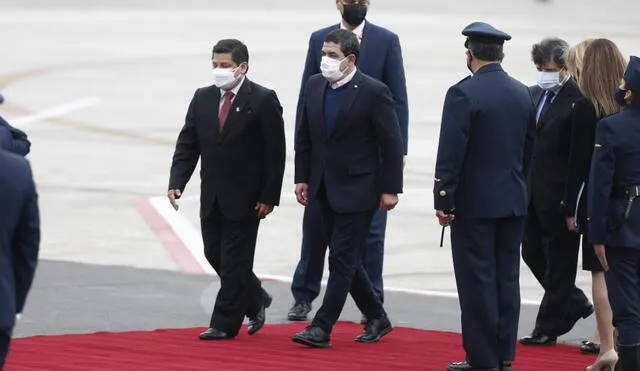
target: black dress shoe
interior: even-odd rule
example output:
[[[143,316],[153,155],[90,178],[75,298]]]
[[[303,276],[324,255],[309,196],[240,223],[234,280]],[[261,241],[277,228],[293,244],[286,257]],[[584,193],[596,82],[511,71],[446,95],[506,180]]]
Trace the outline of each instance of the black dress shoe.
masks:
[[[545,335],[539,334],[534,334],[533,335],[525,336],[518,341],[523,345],[536,346],[553,346],[557,344],[557,338]]]
[[[293,306],[288,313],[287,319],[290,321],[306,321],[307,317],[310,312],[312,308],[310,302],[296,302]]]
[[[448,365],[447,368],[448,371],[498,371],[498,369],[494,367],[495,368],[476,368],[474,367],[466,361],[461,361],[463,362],[454,362]]]
[[[252,335],[256,333],[264,326],[266,319],[266,308],[269,308],[272,302],[272,296],[267,295],[263,303],[258,312],[255,316],[249,318],[248,335]]]
[[[392,326],[387,316],[383,316],[382,318],[374,320],[368,322],[363,333],[356,337],[355,341],[362,343],[373,343],[378,341],[384,336],[392,331]]]
[[[199,337],[200,340],[222,340],[231,339],[234,337],[229,335],[223,331],[218,330],[214,328],[210,328],[200,334]]]
[[[292,337],[292,341],[300,344],[316,348],[331,348],[330,338],[329,334],[328,334],[318,326],[313,325],[306,328],[303,331],[296,334]]]
[[[501,366],[500,371],[513,371],[512,363],[510,362],[503,362]]]

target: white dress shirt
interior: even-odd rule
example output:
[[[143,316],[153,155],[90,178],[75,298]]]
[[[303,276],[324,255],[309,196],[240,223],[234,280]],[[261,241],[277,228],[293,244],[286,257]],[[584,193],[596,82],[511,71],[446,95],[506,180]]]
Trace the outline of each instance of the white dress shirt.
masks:
[[[234,103],[233,102],[236,97],[238,93],[238,92],[245,81],[245,77],[243,74],[241,81],[232,89],[231,90],[234,94],[231,99],[231,103]],[[219,113],[221,110],[225,100],[225,96],[224,95],[226,94],[227,90],[220,89],[221,97],[220,96],[219,109]]]
[[[331,84],[331,88],[335,90],[336,89],[345,85],[350,82],[353,78],[357,71],[357,68],[354,67],[354,69],[352,72],[341,79]]]

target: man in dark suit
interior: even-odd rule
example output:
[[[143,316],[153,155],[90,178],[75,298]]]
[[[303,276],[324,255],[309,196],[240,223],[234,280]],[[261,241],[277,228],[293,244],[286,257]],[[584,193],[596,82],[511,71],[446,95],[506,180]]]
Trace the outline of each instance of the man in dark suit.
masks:
[[[342,16],[341,23],[324,28],[313,33],[310,38],[298,103],[296,121],[296,132],[300,124],[306,83],[311,76],[320,73],[321,51],[325,37],[332,31],[338,29],[350,30],[357,36],[360,43],[360,55],[356,63],[361,72],[386,84],[390,90],[394,101],[394,108],[400,127],[403,140],[403,151],[406,156],[408,145],[408,109],[406,83],[400,42],[397,35],[386,29],[375,25],[365,20],[370,0],[336,0],[336,5]],[[288,315],[289,320],[305,321],[311,309],[311,302],[319,295],[324,265],[325,254],[328,242],[322,239],[323,229],[320,211],[312,207],[307,207],[304,214],[303,225],[303,234],[300,259],[295,271],[291,288],[295,302]],[[366,246],[363,252],[363,261],[365,269],[380,300],[384,302],[383,271],[384,243],[387,220],[387,211],[379,210],[374,213]]]
[[[593,313],[593,308],[584,294],[575,284],[580,236],[566,227],[565,212],[562,208],[571,143],[571,112],[574,103],[583,97],[576,82],[566,70],[563,54],[568,45],[564,40],[553,38],[543,40],[532,48],[532,59],[538,70],[537,86],[530,88],[537,107],[536,117],[537,123],[536,137],[530,175],[530,203],[522,251],[522,258],[545,290],[532,334],[521,339],[523,345],[554,345],[558,337],[570,331],[580,318],[586,318]]]
[[[462,33],[466,37],[467,65],[473,75],[450,87],[445,98],[435,173],[434,204],[439,222],[443,227],[451,225],[452,255],[462,317],[463,344],[466,354],[466,361],[451,363],[447,369],[452,371],[475,370],[510,370],[515,357],[520,304],[519,270],[520,260],[520,245],[526,212],[526,181],[533,144],[535,125],[535,109],[527,86],[508,76],[501,66],[504,42],[512,37],[484,22],[474,22],[465,28]]]
[[[174,208],[179,209],[176,200],[181,196],[200,157],[201,161],[201,226],[206,258],[220,277],[221,283],[208,330],[199,335],[201,340],[219,340],[233,338],[239,333],[245,314],[249,319],[249,334],[255,334],[265,323],[265,309],[269,307],[272,299],[262,288],[259,280],[252,271],[259,223],[279,204],[285,164],[285,137],[281,106],[275,92],[253,82],[247,78],[249,54],[246,46],[238,40],[220,40],[214,47],[212,58],[214,85],[198,89],[193,97],[186,116],[186,121],[178,137],[171,172],[168,196]]]
[[[0,115],[0,148],[20,155],[25,156],[29,153],[31,144],[27,137],[26,133],[18,129],[13,127],[5,120]],[[4,98],[0,93],[0,104],[4,103]]]
[[[310,326],[293,337],[293,341],[313,347],[330,347],[330,332],[339,318],[349,292],[368,320],[365,331],[355,339],[359,342],[375,342],[391,331],[392,327],[379,298],[375,293],[362,264],[361,254],[364,249],[372,217],[376,209],[392,210],[398,202],[398,194],[402,192],[402,140],[389,89],[383,84],[357,70],[356,64],[359,54],[358,39],[351,31],[338,29],[328,33],[322,48],[321,74],[313,75],[306,84],[300,126],[296,139],[295,172],[296,194],[298,202],[306,207],[317,207],[321,214],[324,230],[323,241],[331,240],[329,247],[330,274],[324,299]]]
[[[0,218],[0,370],[2,370],[9,350],[10,339],[17,315],[23,310],[34,276],[38,258],[40,237],[39,214],[37,194],[30,166],[27,160],[19,156],[0,149],[0,203],[1,207]]]

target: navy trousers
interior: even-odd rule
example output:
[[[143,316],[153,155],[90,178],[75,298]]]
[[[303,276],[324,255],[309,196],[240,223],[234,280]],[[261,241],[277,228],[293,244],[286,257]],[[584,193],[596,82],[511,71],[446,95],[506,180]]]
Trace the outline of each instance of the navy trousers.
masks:
[[[329,261],[330,273],[322,305],[318,310],[312,322],[328,333],[331,332],[342,311],[348,295],[350,294],[359,309],[367,318],[374,319],[382,318],[385,314],[382,304],[373,289],[362,264],[361,251],[366,245],[366,238],[374,211],[346,214],[337,213],[333,211],[325,197],[321,195],[317,202],[322,211],[325,230],[325,235],[330,236],[331,243],[329,247]]]
[[[8,334],[7,332],[0,329],[0,371],[4,369],[3,368],[9,351],[10,340],[11,338],[10,331]]]
[[[311,202],[305,209],[303,219],[301,256],[294,273],[293,281],[291,287],[292,293],[296,302],[311,302],[319,295],[320,291],[326,253],[329,242],[325,236],[324,223],[322,211],[317,202]],[[376,294],[382,303],[384,301],[384,288],[382,275],[383,269],[384,245],[387,217],[387,212],[382,210],[376,210],[373,216],[370,227],[366,246],[361,253],[361,258],[366,272]]]
[[[613,313],[613,324],[618,330],[618,343],[622,346],[632,347],[640,346],[640,249],[606,246],[606,253],[607,259],[610,269],[605,273],[609,298]]]
[[[520,247],[524,225],[524,217],[512,217],[499,219],[474,219],[456,218],[451,227],[451,238],[454,269],[460,305],[463,345],[467,355],[467,361],[475,368],[496,368],[504,362],[514,361],[515,355],[520,308],[520,288],[519,283]]]

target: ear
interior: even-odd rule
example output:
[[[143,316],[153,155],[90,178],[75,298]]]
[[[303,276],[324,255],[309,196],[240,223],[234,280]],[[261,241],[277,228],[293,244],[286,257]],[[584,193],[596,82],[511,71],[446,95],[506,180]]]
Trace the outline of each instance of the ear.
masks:
[[[354,55],[352,54],[348,56],[349,60],[355,65],[357,61],[357,57]]]

